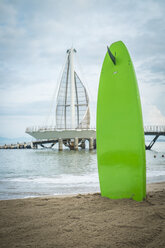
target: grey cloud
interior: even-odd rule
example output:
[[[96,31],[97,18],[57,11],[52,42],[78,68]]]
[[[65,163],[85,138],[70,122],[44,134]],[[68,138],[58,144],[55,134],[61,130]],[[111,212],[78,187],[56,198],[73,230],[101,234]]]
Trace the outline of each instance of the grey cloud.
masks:
[[[8,106],[7,107],[7,103],[0,111],[0,116],[18,116],[31,116],[35,115],[46,116],[48,113],[50,109],[50,102],[48,101],[36,101],[38,102],[33,102],[29,104],[23,103],[15,104]]]
[[[106,51],[106,46],[117,40],[123,40],[127,46],[133,60],[139,78],[143,78],[150,86],[157,84],[164,86],[165,76],[164,63],[165,65],[165,51],[164,47],[165,33],[165,1],[136,1],[128,0],[124,1],[96,0],[75,0],[71,1],[63,0],[59,1],[55,0],[28,0],[20,1],[16,0],[10,1],[0,1],[0,89],[5,90],[22,87],[26,84],[33,86],[42,82],[48,82],[56,79],[64,60],[66,50],[73,45],[77,50],[77,56],[86,75],[85,78],[89,80],[88,85],[91,91],[98,86],[100,72],[102,64]],[[35,115],[36,111],[45,113],[45,108],[46,104],[41,100],[41,108],[37,107],[35,103],[35,92],[31,92],[34,96],[34,102],[26,105],[23,101],[21,110],[18,105],[10,112],[21,115],[26,108],[28,115],[31,110]],[[154,104],[162,110],[163,101],[159,101],[159,95],[155,100]],[[9,109],[3,109],[3,113],[9,113]],[[143,75],[148,73],[149,77],[144,78]]]

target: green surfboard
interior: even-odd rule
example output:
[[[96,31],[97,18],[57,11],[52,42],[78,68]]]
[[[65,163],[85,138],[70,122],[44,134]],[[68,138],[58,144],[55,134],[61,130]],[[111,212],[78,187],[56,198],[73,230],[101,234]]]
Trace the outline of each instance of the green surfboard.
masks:
[[[143,124],[141,106],[139,92],[135,72],[130,56],[126,47],[123,42],[119,41],[112,44],[106,53],[101,72],[99,85],[97,105],[97,123],[96,127],[97,147],[97,155],[99,178],[100,183],[101,195],[112,199],[131,198],[137,201],[142,201],[146,195],[146,173],[145,148]]]

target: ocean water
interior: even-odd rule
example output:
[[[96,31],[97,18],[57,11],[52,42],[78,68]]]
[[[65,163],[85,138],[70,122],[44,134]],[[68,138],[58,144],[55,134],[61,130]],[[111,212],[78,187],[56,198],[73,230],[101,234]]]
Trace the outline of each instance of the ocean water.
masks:
[[[96,151],[82,150],[74,151],[65,150],[59,153],[57,149],[52,150],[50,149],[42,149],[34,150],[0,150],[0,199],[10,199],[34,197],[52,195],[72,194],[94,192],[100,192],[97,168],[97,162]],[[147,183],[158,182],[165,181],[165,142],[157,142],[151,151],[146,151],[147,169]]]

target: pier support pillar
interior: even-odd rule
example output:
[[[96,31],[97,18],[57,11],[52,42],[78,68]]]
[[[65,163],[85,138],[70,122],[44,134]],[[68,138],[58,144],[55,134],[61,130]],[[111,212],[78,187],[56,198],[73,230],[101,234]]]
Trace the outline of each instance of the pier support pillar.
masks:
[[[96,149],[96,139],[94,139],[94,149]]]
[[[31,145],[32,149],[37,149],[38,147],[38,145],[32,142],[31,141]],[[19,149],[19,145],[17,143],[17,149]]]
[[[69,144],[69,146],[70,150],[74,150],[74,143],[75,143],[74,139],[70,139]]]
[[[91,137],[89,140],[89,150],[93,150],[94,146],[93,138]]]
[[[147,145],[145,146],[146,150],[150,150],[160,135],[158,133],[150,143],[147,147]]]
[[[78,139],[79,138],[75,137],[74,142],[74,149],[77,150],[78,150]]]
[[[59,150],[60,151],[64,150],[63,149],[63,140],[61,138],[58,140]]]
[[[82,149],[85,149],[85,139],[82,139],[81,146]]]

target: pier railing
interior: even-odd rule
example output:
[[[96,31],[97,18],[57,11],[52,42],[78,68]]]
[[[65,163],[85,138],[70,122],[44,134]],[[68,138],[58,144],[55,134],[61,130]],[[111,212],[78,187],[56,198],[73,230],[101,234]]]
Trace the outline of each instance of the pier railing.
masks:
[[[35,132],[53,131],[58,131],[69,130],[74,130],[72,128],[62,129],[64,128],[59,129],[61,128],[57,128],[54,126],[34,126],[26,128],[26,133]],[[147,125],[145,126],[144,127],[144,133],[147,134],[164,133],[165,135],[165,124],[164,126],[162,125]],[[78,128],[74,129],[75,130],[96,130],[96,127],[93,127],[89,128]]]
[[[147,132],[165,132],[165,126],[160,126],[156,125],[158,126],[154,126],[148,125],[150,126],[144,126],[144,131]]]
[[[145,135],[155,135],[160,134],[161,135],[165,135],[165,126],[161,125],[161,126],[156,125],[154,126],[149,125],[151,126],[144,126],[144,131]]]
[[[77,131],[82,130],[96,130],[96,129],[95,127],[85,128],[74,128],[76,129],[68,128],[67,129],[61,128],[57,128],[53,126],[34,126],[26,128],[26,132],[25,130],[26,133],[37,132],[53,131],[57,131],[72,130],[79,130]]]

